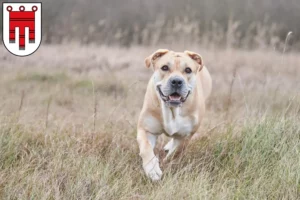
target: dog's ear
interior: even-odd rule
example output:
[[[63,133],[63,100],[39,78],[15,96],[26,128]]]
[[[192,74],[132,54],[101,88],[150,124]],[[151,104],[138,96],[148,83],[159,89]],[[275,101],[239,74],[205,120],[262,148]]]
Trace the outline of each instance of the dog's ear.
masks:
[[[203,63],[203,59],[202,59],[201,55],[198,54],[194,52],[188,51],[187,50],[183,52],[186,53],[188,56],[199,64],[199,71],[201,71],[204,65]]]
[[[156,51],[148,57],[145,60],[146,67],[149,68],[153,62],[157,59],[161,57],[168,52],[170,51],[166,49],[159,49]]]

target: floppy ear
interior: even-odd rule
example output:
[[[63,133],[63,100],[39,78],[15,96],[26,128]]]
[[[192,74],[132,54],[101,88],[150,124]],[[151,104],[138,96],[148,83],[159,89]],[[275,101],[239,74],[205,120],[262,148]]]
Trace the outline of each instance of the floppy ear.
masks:
[[[158,49],[158,50],[145,59],[145,63],[147,68],[149,68],[153,62],[157,59],[161,57],[168,52],[170,51],[167,49]]]
[[[195,61],[200,65],[199,67],[199,71],[201,71],[203,67],[204,63],[203,65],[203,60],[201,56],[201,55],[198,54],[194,52],[188,51],[184,51],[184,53],[186,53],[189,57]]]

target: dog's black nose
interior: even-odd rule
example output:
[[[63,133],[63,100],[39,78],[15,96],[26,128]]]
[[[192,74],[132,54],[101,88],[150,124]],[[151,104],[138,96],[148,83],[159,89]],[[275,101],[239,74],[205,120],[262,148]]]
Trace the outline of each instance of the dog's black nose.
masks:
[[[175,89],[181,88],[181,87],[183,84],[183,79],[179,77],[175,77],[170,80],[172,87],[177,88]]]

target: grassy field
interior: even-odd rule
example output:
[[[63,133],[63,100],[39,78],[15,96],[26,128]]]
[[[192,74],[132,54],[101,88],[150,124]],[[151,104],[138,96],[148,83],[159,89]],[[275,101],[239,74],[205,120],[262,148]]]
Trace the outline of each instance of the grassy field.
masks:
[[[213,78],[213,92],[207,104],[207,113],[202,124],[202,137],[192,142],[187,148],[168,163],[161,164],[164,174],[162,181],[153,183],[145,177],[136,141],[136,123],[142,104],[147,82],[152,72],[144,67],[144,58],[158,48],[166,47],[133,47],[126,49],[115,47],[79,47],[75,45],[53,46],[42,45],[38,52],[31,56],[22,58],[12,56],[1,45],[0,53],[0,199],[175,199],[300,199],[300,78],[300,55],[295,53],[285,54],[268,50],[245,51],[240,50],[203,49],[196,47],[189,49],[201,54]],[[168,141],[168,137],[161,137],[157,146],[156,153],[163,157],[162,146]],[[175,48],[173,50],[181,51],[186,50]]]

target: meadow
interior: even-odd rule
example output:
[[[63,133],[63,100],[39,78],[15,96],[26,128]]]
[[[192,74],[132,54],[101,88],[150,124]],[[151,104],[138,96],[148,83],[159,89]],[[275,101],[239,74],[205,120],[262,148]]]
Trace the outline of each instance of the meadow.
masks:
[[[129,48],[113,46],[82,46],[74,44],[52,45],[44,44],[34,55],[24,58],[16,57],[8,53],[4,47],[0,47],[0,199],[168,199],[300,199],[300,78],[300,54],[295,52],[284,52],[267,49],[245,50],[229,48],[201,48],[201,45],[183,46],[133,46]],[[136,140],[136,123],[142,105],[147,82],[153,71],[145,67],[144,58],[159,48],[167,48],[177,51],[191,50],[200,53],[213,79],[213,92],[207,103],[207,112],[201,127],[201,137],[189,144],[185,151],[181,152],[167,163],[160,163],[164,174],[161,181],[153,183],[144,174]],[[164,154],[162,147],[168,141],[168,137],[161,137],[155,152],[162,158]]]

